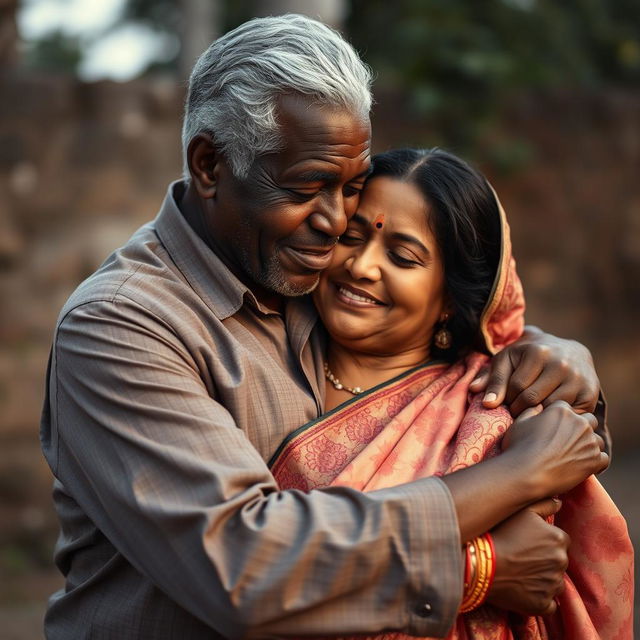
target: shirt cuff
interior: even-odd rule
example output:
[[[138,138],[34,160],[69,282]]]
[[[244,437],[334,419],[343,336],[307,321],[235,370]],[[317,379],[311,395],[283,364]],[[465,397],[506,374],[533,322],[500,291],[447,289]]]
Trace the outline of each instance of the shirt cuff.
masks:
[[[415,509],[409,536],[410,555],[411,559],[410,591],[407,604],[407,619],[403,626],[410,634],[422,637],[445,637],[455,623],[463,591],[463,573],[460,535],[455,506],[449,490],[440,478],[434,476],[403,485],[402,489],[409,495]]]

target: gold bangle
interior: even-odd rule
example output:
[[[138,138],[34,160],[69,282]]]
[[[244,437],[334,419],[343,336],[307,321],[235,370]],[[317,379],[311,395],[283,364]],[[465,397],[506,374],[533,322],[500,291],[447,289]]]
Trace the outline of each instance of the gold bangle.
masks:
[[[483,604],[493,581],[495,570],[495,554],[489,533],[476,538],[468,543],[466,549],[473,568],[470,579],[465,586],[460,612],[465,613],[477,608]]]

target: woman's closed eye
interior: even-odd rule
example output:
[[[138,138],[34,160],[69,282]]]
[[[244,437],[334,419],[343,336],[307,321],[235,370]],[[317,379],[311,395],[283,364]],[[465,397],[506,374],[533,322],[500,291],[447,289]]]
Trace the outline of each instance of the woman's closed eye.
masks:
[[[405,251],[394,250],[390,250],[388,254],[393,262],[397,264],[398,266],[407,268],[417,266],[422,266],[422,261],[416,258],[416,256],[409,252]]]

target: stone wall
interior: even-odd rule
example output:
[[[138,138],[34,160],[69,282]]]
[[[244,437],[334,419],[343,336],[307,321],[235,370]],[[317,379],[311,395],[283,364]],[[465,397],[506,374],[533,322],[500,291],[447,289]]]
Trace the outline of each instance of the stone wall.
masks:
[[[52,330],[59,309],[73,288],[137,227],[155,215],[169,181],[180,175],[179,137],[182,88],[170,80],[145,80],[122,85],[111,83],[83,84],[66,77],[0,78],[0,549],[0,567],[12,567],[18,577],[22,569],[50,565],[50,546],[56,530],[49,497],[50,475],[40,455],[37,435],[45,371]],[[528,296],[528,320],[562,336],[576,337],[592,348],[610,405],[610,421],[619,449],[640,448],[640,432],[636,417],[640,411],[640,395],[636,389],[640,373],[640,92],[588,96],[529,96],[511,106],[499,132],[487,133],[487,146],[499,139],[525,140],[532,159],[523,170],[509,175],[488,170],[511,219],[516,254]],[[375,145],[378,150],[413,140],[428,141],[429,133],[424,124],[399,115],[403,106],[380,96],[374,119]],[[0,600],[21,595],[4,592],[0,586]],[[32,589],[15,579],[12,589]]]

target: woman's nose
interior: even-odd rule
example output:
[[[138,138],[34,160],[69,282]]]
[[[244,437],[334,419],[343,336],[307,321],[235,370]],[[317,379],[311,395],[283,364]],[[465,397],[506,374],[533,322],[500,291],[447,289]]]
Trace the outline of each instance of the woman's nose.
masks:
[[[345,260],[345,267],[354,280],[365,279],[372,281],[378,281],[381,277],[380,259],[378,255],[379,251],[376,247],[369,245],[354,253]]]

